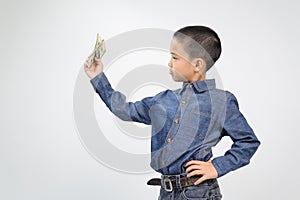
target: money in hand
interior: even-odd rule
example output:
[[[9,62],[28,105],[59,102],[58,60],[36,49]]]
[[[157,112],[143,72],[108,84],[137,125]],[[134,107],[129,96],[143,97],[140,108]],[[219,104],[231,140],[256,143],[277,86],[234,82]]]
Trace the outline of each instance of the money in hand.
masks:
[[[98,35],[100,34],[97,34],[97,38],[96,43],[94,49],[94,50],[90,55],[87,60],[87,64],[89,68],[94,62],[94,58],[96,57],[97,58],[102,58],[102,57],[106,51],[104,40]]]

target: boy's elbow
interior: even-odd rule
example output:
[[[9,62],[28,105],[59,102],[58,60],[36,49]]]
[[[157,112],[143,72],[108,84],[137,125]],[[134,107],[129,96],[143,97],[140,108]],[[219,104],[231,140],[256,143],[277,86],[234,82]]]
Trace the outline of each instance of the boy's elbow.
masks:
[[[261,142],[256,138],[255,142],[254,140],[255,151],[258,149],[261,144]]]
[[[249,162],[252,157],[256,152],[261,144],[261,143],[257,138],[251,142],[251,145],[249,149],[249,156],[250,154],[249,158]]]
[[[129,117],[131,116],[124,112],[113,112],[115,116],[116,116],[120,119],[124,121],[133,121],[131,117]]]

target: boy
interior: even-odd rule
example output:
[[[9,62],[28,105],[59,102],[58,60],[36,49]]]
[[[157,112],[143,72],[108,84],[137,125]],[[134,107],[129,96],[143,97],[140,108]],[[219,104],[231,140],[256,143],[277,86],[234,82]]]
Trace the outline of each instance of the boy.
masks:
[[[221,43],[217,34],[210,28],[203,26],[187,26],[174,33],[170,46],[171,58],[169,63],[170,73],[174,81],[183,82],[182,88],[175,90],[165,90],[152,97],[148,97],[136,102],[126,102],[126,96],[112,88],[103,71],[103,66],[100,59],[95,58],[95,63],[89,68],[85,63],[85,70],[95,90],[110,110],[122,120],[131,121],[152,125],[151,150],[151,168],[162,174],[160,179],[152,179],[148,181],[148,185],[161,185],[159,199],[221,199],[222,197],[216,178],[220,177],[249,163],[250,159],[257,149],[260,143],[244,117],[239,110],[237,101],[234,95],[227,91],[216,89],[214,79],[206,79],[206,73],[220,57],[221,51]],[[233,145],[224,155],[211,160],[212,154],[211,148],[217,144],[223,136],[228,136],[233,140]]]

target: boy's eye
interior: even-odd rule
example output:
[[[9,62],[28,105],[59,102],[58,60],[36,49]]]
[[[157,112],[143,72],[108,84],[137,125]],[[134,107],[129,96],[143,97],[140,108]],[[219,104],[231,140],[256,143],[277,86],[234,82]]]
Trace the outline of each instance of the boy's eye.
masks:
[[[176,60],[178,58],[173,56],[171,57]]]

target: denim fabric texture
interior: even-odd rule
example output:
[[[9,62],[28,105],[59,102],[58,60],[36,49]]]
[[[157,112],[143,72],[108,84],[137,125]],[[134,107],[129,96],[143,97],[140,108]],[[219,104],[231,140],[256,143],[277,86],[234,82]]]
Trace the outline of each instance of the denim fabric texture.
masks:
[[[123,120],[143,123],[151,126],[151,167],[158,172],[164,175],[181,174],[185,172],[184,164],[191,160],[207,161],[212,158],[212,147],[216,145],[224,136],[228,136],[232,139],[233,143],[230,149],[222,156],[214,158],[212,162],[220,177],[249,163],[251,158],[260,144],[252,129],[239,109],[238,103],[236,97],[230,92],[218,89],[216,87],[214,79],[208,79],[191,83],[187,82],[183,82],[182,87],[176,90],[165,90],[152,97],[147,97],[135,102],[127,102],[125,96],[120,92],[113,89],[103,71],[90,81],[94,89],[99,95],[110,111]],[[193,199],[191,189],[185,189],[181,195],[188,197],[185,199]]]

